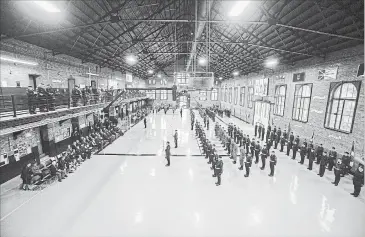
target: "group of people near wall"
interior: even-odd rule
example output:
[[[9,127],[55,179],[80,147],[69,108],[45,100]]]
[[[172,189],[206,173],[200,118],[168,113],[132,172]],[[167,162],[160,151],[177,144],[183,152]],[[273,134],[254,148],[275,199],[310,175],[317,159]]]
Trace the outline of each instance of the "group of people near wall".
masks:
[[[100,151],[106,144],[110,144],[117,138],[123,134],[123,132],[113,120],[105,119],[104,122],[95,122],[90,131],[89,135],[83,136],[78,133],[74,133],[75,138],[72,144],[68,145],[67,150],[52,158],[45,164],[38,164],[34,161],[27,163],[23,168],[21,174],[21,179],[23,180],[22,187],[23,190],[29,190],[29,185],[41,183],[46,179],[57,178],[60,183],[65,177],[66,179],[68,173],[72,173],[85,161],[91,158],[91,154],[96,151]]]
[[[225,146],[235,163],[238,149],[238,145],[240,148],[240,161],[248,158],[249,160],[255,158],[255,163],[259,163],[259,158],[261,157],[262,166],[261,169],[265,168],[265,162],[266,158],[270,157],[270,169],[272,163],[276,164],[276,159],[271,159],[272,155],[276,155],[273,150],[269,156],[271,148],[278,149],[278,145],[280,144],[280,152],[284,152],[284,146],[286,146],[286,155],[295,160],[298,152],[301,160],[297,163],[304,164],[306,158],[308,161],[308,169],[312,170],[314,161],[320,166],[318,175],[322,178],[327,168],[330,171],[334,170],[335,179],[333,183],[336,187],[339,183],[341,178],[349,174],[353,165],[353,157],[347,152],[340,158],[334,146],[327,152],[322,143],[315,148],[312,138],[308,143],[306,139],[302,142],[298,134],[295,138],[293,131],[289,134],[286,130],[282,131],[280,127],[277,129],[275,125],[273,128],[269,125],[265,128],[262,124],[258,123],[255,124],[255,138],[250,139],[249,135],[244,134],[238,125],[228,124],[227,135],[224,130],[220,125],[216,125],[219,135],[224,142]],[[364,183],[364,164],[359,164],[356,170],[353,174],[353,178],[354,192],[350,194],[356,197],[358,196]],[[263,144],[264,145],[260,145],[260,139]],[[240,168],[242,170],[242,162]],[[247,173],[247,165],[246,167],[246,175]]]

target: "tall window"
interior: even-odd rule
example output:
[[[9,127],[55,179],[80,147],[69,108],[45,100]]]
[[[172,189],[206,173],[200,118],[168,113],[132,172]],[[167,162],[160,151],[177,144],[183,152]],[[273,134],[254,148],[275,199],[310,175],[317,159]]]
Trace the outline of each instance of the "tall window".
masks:
[[[213,101],[217,101],[218,99],[218,89],[214,88],[213,88],[211,92],[211,100]]]
[[[207,91],[203,91],[203,90],[199,92],[199,99],[200,101],[204,101],[207,100]]]
[[[225,88],[224,99],[225,102],[227,102],[228,92],[228,88]]]
[[[275,99],[274,114],[276,115],[283,116],[284,114],[285,103],[286,95],[286,85],[277,85],[275,89]]]
[[[160,90],[160,99],[163,100],[167,100],[167,91],[165,90]]]
[[[295,90],[293,108],[292,119],[295,120],[302,122],[307,122],[308,120],[309,111],[310,103],[311,98],[312,84],[301,84],[295,86]]]
[[[232,103],[232,88],[233,87],[229,88],[229,103]]]
[[[245,87],[241,87],[240,90],[240,105],[243,106],[244,106],[245,96]]]
[[[238,87],[235,87],[234,90],[234,103],[236,106],[238,99]]]
[[[148,90],[146,93],[147,97],[152,99],[156,99],[156,97],[155,90]]]
[[[254,89],[253,87],[249,87],[248,90],[248,108],[253,108],[253,101]]]
[[[339,82],[331,83],[328,101],[327,105],[326,114],[325,127],[331,129],[339,131],[348,133],[352,132],[352,128],[354,120],[355,111],[356,109],[360,85],[360,81],[356,81],[354,82]]]

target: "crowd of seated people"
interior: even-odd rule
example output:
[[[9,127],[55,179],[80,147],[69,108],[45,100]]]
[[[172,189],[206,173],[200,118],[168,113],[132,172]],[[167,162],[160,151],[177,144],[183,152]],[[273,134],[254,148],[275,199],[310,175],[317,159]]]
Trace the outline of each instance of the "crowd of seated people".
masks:
[[[89,135],[81,137],[70,145],[68,145],[67,150],[52,158],[43,165],[43,164],[38,165],[35,161],[31,161],[24,166],[21,173],[21,179],[23,180],[22,189],[25,190],[29,190],[29,185],[35,185],[45,183],[43,181],[55,179],[62,183],[62,179],[66,178],[68,173],[74,172],[82,163],[88,159],[90,159],[93,152],[102,150],[106,145],[111,143],[118,137],[123,135],[123,131],[117,126],[117,124],[107,119],[102,123],[95,123],[90,132]]]

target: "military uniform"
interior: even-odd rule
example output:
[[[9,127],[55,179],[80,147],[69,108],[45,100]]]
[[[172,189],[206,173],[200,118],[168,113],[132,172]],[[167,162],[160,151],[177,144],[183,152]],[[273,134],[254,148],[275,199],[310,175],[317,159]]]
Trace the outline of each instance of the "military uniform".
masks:
[[[334,150],[329,151],[328,168],[329,171],[332,171],[332,169],[336,161],[337,157],[337,152],[333,149]]]
[[[270,157],[270,172],[269,176],[273,176],[275,171],[275,167],[277,163],[277,158],[275,154],[271,154]]]
[[[350,194],[353,195],[355,197],[356,197],[360,194],[362,185],[363,185],[364,181],[364,175],[363,166],[361,165],[360,164],[358,168],[355,172],[353,178],[354,192]]]
[[[317,174],[321,177],[323,177],[323,176],[325,172],[326,166],[328,161],[328,157],[327,154],[324,154],[322,157],[322,158],[320,162],[319,174]]]
[[[335,181],[331,183],[335,184],[335,186],[338,186],[339,182],[341,178],[341,175],[343,171],[343,165],[341,161],[342,160],[338,160],[334,168],[335,180]]]
[[[217,179],[217,181],[216,185],[219,186],[221,183],[221,176],[223,172],[223,161],[220,159],[216,162],[215,167]]]
[[[265,169],[266,159],[269,154],[267,148],[264,147],[261,151],[261,155],[262,167],[260,168],[261,170]]]
[[[258,138],[260,139],[261,138],[261,134],[262,126],[261,123],[258,128]]]
[[[295,141],[292,148],[293,150],[292,159],[295,160],[296,159],[296,155],[298,150],[298,145]]]
[[[342,160],[343,174],[342,176],[348,174],[348,172],[349,172],[351,168],[350,164],[351,160],[351,158],[348,154],[348,152],[346,152],[344,156],[343,154]]]
[[[31,86],[29,87],[28,87],[27,91],[28,101],[28,105],[29,113],[32,114],[36,114],[37,102],[37,93]]]
[[[284,136],[283,135],[280,139],[280,143],[281,147],[280,148],[280,152],[283,152],[284,146],[286,142],[286,140]]]
[[[177,131],[175,131],[174,138],[175,148],[179,147],[178,146],[178,135]]]
[[[167,162],[166,166],[170,166],[170,154],[171,156],[170,149],[171,149],[169,144],[168,144],[165,149],[165,157],[167,161]]]
[[[250,168],[252,164],[252,155],[250,154],[249,153],[246,157],[245,166],[246,172],[245,177],[249,177],[250,172]]]
[[[265,127],[262,127],[261,134],[261,139],[263,142],[264,138],[265,132]]]
[[[232,145],[233,143],[232,148],[232,154],[233,164],[236,164],[237,158],[238,148],[236,144],[236,143],[233,142]]]
[[[48,112],[47,99],[47,93],[45,89],[42,84],[38,86],[37,90],[38,98],[39,108],[40,112]]]
[[[249,152],[250,142],[251,144],[249,136],[247,134],[246,143],[246,154],[250,153]]]
[[[239,170],[243,170],[244,161],[246,157],[246,154],[244,146],[241,146],[240,149],[240,156],[239,160],[240,164]]]
[[[255,163],[256,165],[259,161],[259,155],[261,148],[259,143],[258,142],[255,146]]]
[[[256,138],[257,134],[258,126],[259,125],[255,124],[255,135],[254,135]]]
[[[301,161],[300,159],[299,163],[304,164],[305,156],[307,151],[307,147],[306,149],[305,145],[302,145],[301,149],[300,147],[300,153]]]
[[[318,165],[323,154],[324,149],[323,148],[322,146],[318,146],[316,150],[316,158],[317,158],[316,162]]]
[[[309,162],[308,168],[306,169],[312,170],[313,163],[315,159],[315,154],[314,149],[312,149],[309,154],[308,156]]]

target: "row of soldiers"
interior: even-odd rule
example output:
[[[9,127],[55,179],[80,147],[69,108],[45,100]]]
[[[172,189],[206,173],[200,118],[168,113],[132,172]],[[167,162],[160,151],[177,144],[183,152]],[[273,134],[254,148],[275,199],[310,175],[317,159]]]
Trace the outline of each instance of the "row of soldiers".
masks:
[[[38,106],[41,113],[42,112],[55,111],[55,93],[56,93],[49,83],[46,87],[42,82],[40,85],[39,84],[36,91],[32,86],[28,86],[27,93],[26,91],[28,98],[28,105],[29,113],[32,114],[36,114],[36,110]]]
[[[242,136],[242,140],[233,135],[243,131],[239,130],[235,132],[229,126],[227,132],[220,124],[216,123],[215,128],[215,133],[217,137],[221,140],[223,146],[233,160],[233,164],[236,164],[238,153],[238,146],[240,153],[240,165],[239,169],[243,171],[243,164],[245,163],[246,172],[245,177],[248,177],[249,175],[253,157],[255,157],[255,164],[259,163],[259,157],[261,157],[262,167],[261,165],[261,170],[265,170],[266,160],[269,156],[270,159],[270,172],[269,176],[273,176],[275,171],[275,166],[277,163],[277,158],[274,151],[272,151],[270,156],[270,148],[266,144],[261,148],[258,140],[256,144],[254,137],[251,143],[249,140],[249,136]]]
[[[217,151],[215,147],[215,144],[212,144],[206,137],[206,133],[205,135],[204,129],[198,121],[196,121],[195,126],[196,135],[201,143],[203,148],[203,153],[205,154],[205,158],[208,159],[208,164],[211,164],[211,170],[213,170],[213,174],[212,177],[217,177],[217,182],[215,183],[217,187],[218,186],[221,185],[221,176],[223,172],[223,164],[222,157],[218,155]]]

